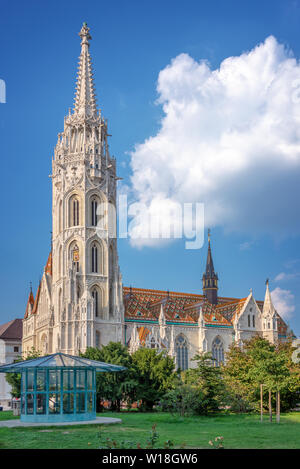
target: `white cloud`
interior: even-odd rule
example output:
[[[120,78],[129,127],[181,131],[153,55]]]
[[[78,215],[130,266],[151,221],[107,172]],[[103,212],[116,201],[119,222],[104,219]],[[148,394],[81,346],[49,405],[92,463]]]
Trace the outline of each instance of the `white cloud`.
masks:
[[[280,272],[275,278],[275,282],[286,281],[295,280],[293,279],[299,278],[300,274],[298,273],[290,273]]]
[[[197,62],[187,54],[181,54],[172,60],[170,64],[159,73],[157,86],[158,102],[163,108],[164,113],[158,133],[137,145],[131,155],[132,176],[131,180],[133,197],[138,202],[146,204],[149,213],[157,210],[157,204],[164,208],[175,203],[199,202],[205,204],[205,226],[222,226],[227,230],[233,230],[253,234],[270,233],[278,237],[300,232],[300,220],[293,209],[300,197],[299,179],[300,175],[300,65],[290,52],[271,35],[255,48],[238,56],[225,59],[217,70],[212,70],[206,61]],[[138,221],[135,225],[135,234],[139,230]],[[133,245],[138,243],[132,239]]]
[[[277,311],[283,319],[287,319],[291,317],[293,312],[295,311],[295,307],[294,304],[295,297],[291,292],[290,290],[286,290],[279,288],[281,287],[276,287],[271,293],[272,300],[275,307]]]
[[[250,250],[254,243],[254,241],[247,241],[245,242],[240,244],[239,246],[240,250],[244,251],[246,250]]]

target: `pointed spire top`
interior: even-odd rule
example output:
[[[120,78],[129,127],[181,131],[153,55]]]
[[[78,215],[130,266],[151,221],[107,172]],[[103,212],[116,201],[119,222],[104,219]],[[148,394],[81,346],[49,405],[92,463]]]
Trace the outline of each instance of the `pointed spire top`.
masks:
[[[91,37],[89,33],[90,28],[88,28],[86,23],[84,22],[79,35],[81,38],[81,51],[79,59],[79,67],[76,88],[74,110],[74,114],[78,117],[86,119],[87,118],[97,119],[97,110],[95,89],[94,85],[92,63],[89,51],[89,41]]]
[[[269,314],[273,315],[275,312],[275,308],[272,301],[271,294],[269,288],[269,279],[267,279],[266,282],[266,289],[264,302],[263,309],[263,314]]]
[[[208,251],[207,256],[206,271],[206,275],[207,275],[211,276],[215,274],[213,261],[212,256],[210,241],[211,241],[211,231],[209,228],[208,233]]]
[[[81,38],[82,39],[81,43],[82,49],[84,45],[85,46],[89,47],[89,40],[93,39],[92,38],[90,34],[89,35],[90,27],[89,29],[86,22],[84,22],[82,27],[79,33],[79,35]]]
[[[25,319],[28,318],[31,313],[33,309],[34,303],[35,302],[32,290],[32,284],[30,281],[30,290],[28,299],[27,303],[24,317]]]
[[[211,231],[209,228],[208,230],[208,243],[210,244],[211,235]]]

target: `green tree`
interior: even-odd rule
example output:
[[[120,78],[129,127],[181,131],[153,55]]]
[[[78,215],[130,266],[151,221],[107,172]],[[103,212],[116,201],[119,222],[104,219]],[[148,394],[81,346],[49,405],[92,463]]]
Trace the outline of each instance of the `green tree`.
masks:
[[[251,405],[253,409],[259,410],[260,404],[260,384],[264,384],[264,400],[266,407],[268,402],[267,395],[270,390],[273,394],[272,402],[275,404],[275,392],[279,391],[281,395],[281,406],[282,410],[287,410],[294,406],[299,398],[297,394],[300,390],[299,367],[291,361],[291,357],[293,349],[290,344],[282,344],[276,345],[272,344],[267,340],[258,336],[256,336],[244,342],[242,348],[235,344],[231,346],[226,356],[226,364],[223,368],[224,380],[228,388],[237,397]]]
[[[175,388],[168,391],[166,393],[163,397],[160,402],[160,406],[162,411],[166,411],[172,414],[178,414],[182,417],[189,415],[199,414],[203,413],[202,405],[203,399],[203,394],[199,388],[188,385],[189,384],[179,383]]]
[[[207,414],[209,413],[218,411],[223,401],[224,395],[224,381],[223,383],[221,368],[214,365],[214,361],[212,358],[211,353],[203,352],[196,355],[192,360],[197,361],[197,366],[188,370],[183,373],[183,377],[184,383],[188,384],[198,389],[202,393],[199,394],[201,401],[199,404],[197,413]]]
[[[126,370],[119,372],[101,373],[97,373],[96,385],[97,401],[97,411],[102,410],[101,405],[101,400],[109,400],[111,403],[111,410],[120,411],[121,403],[123,401],[132,402],[135,398],[135,391],[137,384],[133,367],[131,355],[129,353],[127,348],[118,342],[110,342],[108,345],[97,348],[88,347],[85,353],[81,354],[81,356],[95,360],[113,364],[126,367]]]
[[[173,387],[176,375],[175,370],[174,360],[163,352],[159,352],[155,349],[141,348],[132,354],[133,365],[137,382],[136,395],[136,399],[141,402],[141,410],[147,411],[152,410],[154,405],[158,403],[163,396],[165,392]]]
[[[6,373],[5,378],[9,385],[10,383],[11,389],[11,396],[15,398],[20,398],[21,394],[21,373]],[[37,351],[33,346],[30,351],[25,355],[25,357],[20,356],[13,362],[19,362],[24,360],[28,360],[40,357],[41,356],[39,351]]]

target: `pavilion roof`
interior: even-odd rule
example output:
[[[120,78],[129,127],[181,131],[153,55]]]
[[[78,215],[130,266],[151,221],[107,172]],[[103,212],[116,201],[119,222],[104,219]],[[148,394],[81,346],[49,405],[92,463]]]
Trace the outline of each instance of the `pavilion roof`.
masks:
[[[86,369],[84,368],[93,369],[99,372],[116,372],[125,370],[127,368],[124,367],[76,356],[72,356],[64,353],[59,352],[48,356],[44,356],[7,365],[0,366],[0,372],[20,372],[28,369],[35,368],[39,369],[52,368],[68,369],[73,368]]]

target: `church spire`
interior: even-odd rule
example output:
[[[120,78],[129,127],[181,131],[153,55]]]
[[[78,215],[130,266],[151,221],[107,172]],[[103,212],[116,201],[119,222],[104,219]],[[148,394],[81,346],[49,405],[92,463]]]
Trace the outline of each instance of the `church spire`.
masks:
[[[79,59],[79,63],[75,97],[74,112],[78,117],[91,118],[97,118],[97,112],[96,97],[94,83],[91,57],[89,51],[91,36],[89,33],[90,29],[85,22],[83,25],[79,33],[81,40],[81,53]]]
[[[272,316],[275,314],[275,308],[272,301],[271,294],[269,288],[269,279],[267,279],[266,282],[266,289],[264,302],[263,309],[263,316],[268,315],[268,314]]]
[[[211,249],[211,234],[209,229],[208,231],[208,249],[206,265],[206,269],[202,279],[203,281],[203,294],[211,304],[218,304],[218,275],[215,273],[213,261]]]

